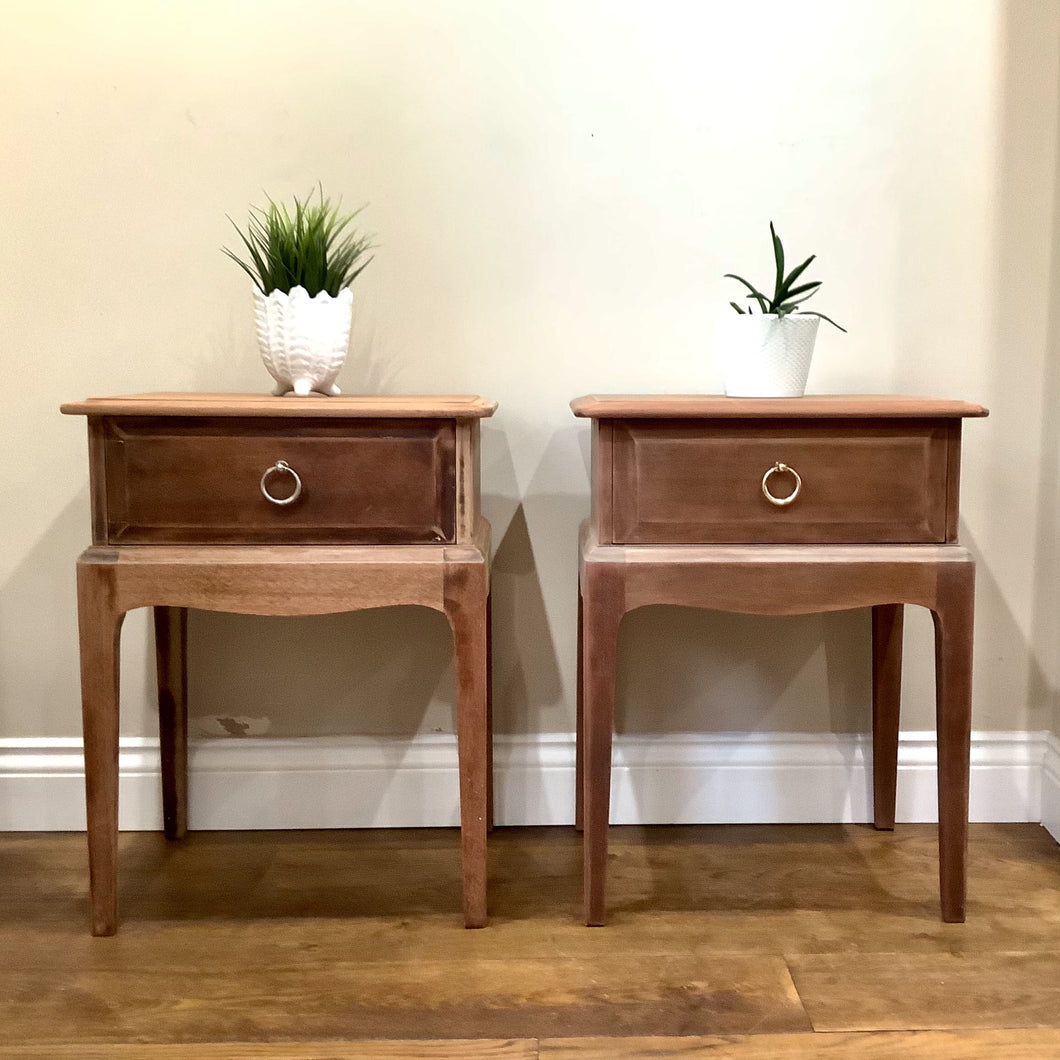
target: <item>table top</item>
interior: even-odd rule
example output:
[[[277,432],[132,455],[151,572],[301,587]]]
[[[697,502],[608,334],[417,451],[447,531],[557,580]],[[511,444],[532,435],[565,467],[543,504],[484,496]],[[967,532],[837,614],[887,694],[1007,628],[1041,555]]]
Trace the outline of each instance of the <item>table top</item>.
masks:
[[[571,408],[576,416],[597,419],[622,418],[949,418],[984,417],[989,411],[981,405],[960,401],[897,395],[816,395],[782,398],[739,398],[716,395],[650,395],[587,395],[571,401]]]
[[[96,398],[62,404],[60,412],[70,415],[103,416],[180,416],[322,418],[422,418],[477,419],[492,416],[498,404],[476,395],[355,395],[298,397],[289,395],[281,397],[258,394],[161,392]]]

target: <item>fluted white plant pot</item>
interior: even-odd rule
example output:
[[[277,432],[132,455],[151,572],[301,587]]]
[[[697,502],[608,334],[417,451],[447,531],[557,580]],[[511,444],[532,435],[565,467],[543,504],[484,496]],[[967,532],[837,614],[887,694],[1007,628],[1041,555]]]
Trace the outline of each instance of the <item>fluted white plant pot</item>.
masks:
[[[276,382],[273,394],[279,396],[292,391],[300,397],[314,392],[330,396],[341,393],[334,382],[347,354],[352,320],[352,291],[347,286],[334,298],[324,291],[310,297],[304,287],[296,286],[288,293],[276,290],[266,296],[254,288],[257,339],[265,366]]]
[[[720,335],[724,356],[724,386],[726,395],[746,397],[780,397],[804,395],[820,318],[811,315],[788,314],[784,316],[737,314],[726,318]]]

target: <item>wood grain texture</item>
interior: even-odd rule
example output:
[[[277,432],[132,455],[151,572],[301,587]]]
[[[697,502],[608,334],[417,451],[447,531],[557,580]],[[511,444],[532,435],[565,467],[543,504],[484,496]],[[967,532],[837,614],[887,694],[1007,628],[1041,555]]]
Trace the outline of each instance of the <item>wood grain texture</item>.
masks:
[[[433,543],[455,541],[457,516],[457,426],[451,419],[347,419],[183,417],[104,417],[99,425],[104,440],[107,541],[113,544],[187,543],[243,544],[258,543]],[[263,477],[282,459],[303,484],[298,498],[285,505],[269,502],[261,488]],[[282,500],[294,494],[295,475],[286,471],[271,473],[266,484],[270,494]],[[463,524],[474,525],[478,509],[470,506],[460,514]],[[474,505],[474,495],[460,494],[468,506]],[[470,432],[464,431],[460,441],[470,447]],[[464,454],[459,462],[465,466],[471,454]]]
[[[831,1033],[663,1038],[591,1038],[542,1040],[538,1056],[543,1060],[656,1060],[661,1057],[713,1060],[817,1060],[823,1058],[837,1060],[1035,1060],[1060,1056],[1060,1030],[1032,1031],[1007,1030],[976,1032],[895,1032]]]
[[[181,839],[187,833],[187,764],[188,742],[187,675],[187,608],[153,607],[155,638],[164,834],[171,839]]]
[[[951,503],[947,488],[957,486],[960,471],[950,468],[950,420],[791,418],[769,420],[648,419],[608,420],[613,429],[613,541],[635,544],[792,543],[921,543],[946,541]],[[769,489],[777,498],[795,497],[784,507],[769,502],[762,488],[764,477],[779,463],[796,471],[800,481],[797,496],[792,472],[770,474]]]
[[[810,395],[792,398],[737,398],[715,395],[648,395],[589,395],[575,399],[569,405],[576,416],[598,419],[643,417],[764,418],[786,417],[793,418],[849,417],[866,418],[892,417],[907,418],[952,418],[983,417],[989,413],[983,406],[968,402],[896,395]]]
[[[101,399],[62,406],[65,413],[88,415],[93,542],[77,563],[90,874],[90,921],[94,936],[117,931],[117,855],[120,626],[129,609],[154,608],[165,831],[171,839],[185,834],[187,815],[187,726],[186,609],[191,608],[260,615],[312,615],[411,604],[443,611],[453,632],[457,691],[464,925],[477,928],[486,922],[486,834],[491,824],[489,629],[489,528],[479,513],[479,419],[492,414],[495,404],[473,396],[288,399],[214,394],[157,394]]]
[[[181,844],[168,843],[159,833],[122,833],[124,931],[103,944],[82,932],[85,894],[83,836],[11,833],[0,837],[0,940],[7,968],[48,969],[65,960],[71,968],[210,967],[231,972],[271,961],[287,967],[349,959],[352,946],[359,962],[469,960],[492,955],[514,960],[623,954],[645,960],[672,952],[810,955],[877,953],[989,955],[993,953],[1060,951],[1060,850],[1038,825],[972,825],[968,923],[947,926],[937,918],[936,827],[910,824],[894,832],[877,832],[869,825],[727,826],[624,826],[612,828],[611,925],[607,931],[588,931],[580,924],[582,843],[572,828],[499,828],[490,840],[490,894],[495,916],[489,932],[462,932],[454,915],[461,888],[457,829],[260,832],[191,832]]]
[[[595,420],[592,425],[590,459],[590,518],[602,543],[610,543],[614,541],[613,485],[614,439],[613,420]]]
[[[114,1044],[94,1045],[0,1046],[0,1060],[333,1060],[536,1060],[539,1054],[536,1040],[387,1040],[377,1039],[368,1041],[346,1041],[324,1040],[316,1042],[195,1043],[193,1051],[186,1045]]]
[[[1060,1027],[1060,951],[1048,953],[1008,953],[985,956],[958,954],[919,955],[896,961],[893,955],[839,955],[794,957],[788,962],[816,1030],[911,1029],[969,1029],[998,1027]]]
[[[455,542],[463,544],[472,542],[481,509],[481,461],[480,420],[462,419],[455,423],[456,436],[454,482],[456,522]]]
[[[579,583],[584,605],[581,624],[583,682],[580,730],[585,749],[580,757],[585,855],[585,922],[603,924],[607,852],[607,815],[611,782],[610,740],[613,712],[617,630],[625,613],[641,606],[672,604],[735,612],[782,615],[910,603],[929,608],[935,621],[939,771],[939,859],[941,915],[945,921],[960,922],[965,916],[966,850],[971,706],[972,627],[975,564],[969,552],[956,545],[768,546],[616,546],[598,545],[590,524],[582,526],[582,552]],[[877,685],[889,704],[879,716],[892,738],[899,693],[891,665],[877,670]],[[897,767],[887,742],[881,753],[881,801],[889,801],[890,775],[884,784],[883,770]]]
[[[703,1058],[709,1060],[815,1060],[823,1057],[838,1060],[1046,1060],[1060,1054],[1060,1030],[1005,1030],[972,1032],[873,1032],[619,1038],[615,1037],[502,1040],[415,1040],[323,1041],[312,1043],[195,1044],[195,1060],[468,1060],[658,1060],[662,1058]],[[0,1060],[188,1060],[188,1046],[110,1044],[102,1046],[80,1045],[0,1046]]]
[[[974,559],[957,542],[961,419],[988,415],[985,408],[965,402],[896,396],[815,396],[791,399],[735,399],[706,395],[588,396],[571,402],[573,414],[592,419],[591,518],[582,528],[579,576],[579,679],[576,825],[583,828],[586,924],[604,924],[617,631],[624,614],[639,607],[666,604],[750,614],[803,614],[867,607],[874,608],[874,736],[880,741],[873,771],[877,826],[893,826],[901,664],[901,606],[914,603],[930,609],[935,626],[936,708],[939,762],[939,889],[942,920],[961,923],[965,917],[974,583]]]
[[[901,682],[903,647],[904,609],[901,604],[880,604],[872,607],[872,702],[873,802],[874,824],[877,829],[892,831],[895,825],[898,751],[899,747]]]
[[[113,583],[102,568],[79,564],[77,571],[77,586],[85,776],[90,889],[94,897],[90,914],[91,930],[94,935],[112,934],[116,928],[117,914],[118,767],[120,661],[120,635],[125,613],[114,606]]]
[[[64,414],[94,416],[216,416],[235,417],[248,416],[318,418],[372,418],[389,417],[482,418],[491,416],[497,407],[497,403],[474,395],[345,395],[334,397],[313,396],[301,398],[288,395],[281,397],[253,394],[197,393],[164,392],[92,398],[77,402],[64,403],[59,410]]]
[[[156,608],[167,832],[178,835],[186,818],[186,657],[186,639],[180,627],[182,613],[189,607],[257,614],[322,614],[404,603],[431,607],[445,613],[453,633],[456,671],[465,925],[478,928],[486,922],[486,838],[490,781],[487,617],[489,528],[483,520],[476,530],[474,546],[355,546],[347,547],[281,546],[220,549],[214,546],[150,546],[88,549],[77,562],[91,889],[92,934],[109,935],[117,931],[118,716],[119,712],[118,664],[121,622],[128,611],[143,605]]]
[[[457,916],[461,879],[456,829],[194,833],[176,845],[151,832],[121,834],[123,931],[111,939],[92,939],[83,929],[85,898],[83,838],[72,834],[0,834],[0,1015],[4,1047],[93,1048],[104,1042],[263,1044],[263,1057],[284,1043],[389,1039],[537,1039],[606,1036],[613,1056],[623,1057],[623,1037],[667,1036],[666,1048],[682,1048],[692,1034],[748,1049],[786,1031],[807,1049],[857,1044],[810,1031],[810,1020],[849,1021],[853,1030],[921,1027],[930,1001],[935,1027],[1001,1029],[1055,1010],[1060,942],[1060,850],[1041,827],[1025,825],[972,825],[969,922],[955,926],[938,921],[934,827],[910,824],[891,834],[865,826],[694,826],[613,828],[609,928],[589,931],[580,923],[581,843],[572,828],[498,829],[490,842],[490,929],[464,932]],[[809,1017],[793,1009],[788,967]]]
[[[811,1029],[782,958],[732,955],[697,957],[674,955],[652,961],[651,982],[644,982],[643,971],[631,958],[574,959],[558,956],[534,961],[511,962],[501,956],[464,963],[455,977],[452,961],[410,963],[403,960],[368,965],[352,960],[293,968],[247,967],[237,976],[204,968],[192,971],[142,970],[134,977],[123,971],[88,971],[57,980],[53,973],[0,972],[0,1015],[9,1041],[25,1040],[29,1031],[38,1042],[170,1041],[191,1043],[216,1040],[235,1029],[242,1041],[337,1037],[410,1038],[466,1037],[469,1025],[485,1038],[538,1037],[546,1027],[558,1035],[623,1034],[647,1025],[656,1033],[739,1033]]]

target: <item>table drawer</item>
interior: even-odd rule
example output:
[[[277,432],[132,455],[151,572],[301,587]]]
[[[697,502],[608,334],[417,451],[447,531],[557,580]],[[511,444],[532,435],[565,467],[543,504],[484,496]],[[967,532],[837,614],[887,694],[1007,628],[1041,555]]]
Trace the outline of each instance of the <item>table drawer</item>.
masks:
[[[94,486],[104,503],[103,532],[108,543],[209,543],[232,544],[269,543],[436,543],[456,540],[456,430],[452,420],[349,419],[342,420],[122,417],[97,420],[97,447],[105,481]],[[301,493],[289,504],[270,502],[261,489],[263,475],[283,460],[301,479]],[[266,478],[266,488],[279,501],[293,493],[295,476],[279,470]]]
[[[727,421],[630,419],[612,421],[613,541],[620,543],[936,543],[956,540],[959,457],[959,420],[873,420],[733,420]],[[778,462],[796,471],[802,483],[792,502],[777,506],[763,492],[763,478]],[[781,501],[791,494],[797,479],[788,471],[779,471],[768,478],[768,490]]]

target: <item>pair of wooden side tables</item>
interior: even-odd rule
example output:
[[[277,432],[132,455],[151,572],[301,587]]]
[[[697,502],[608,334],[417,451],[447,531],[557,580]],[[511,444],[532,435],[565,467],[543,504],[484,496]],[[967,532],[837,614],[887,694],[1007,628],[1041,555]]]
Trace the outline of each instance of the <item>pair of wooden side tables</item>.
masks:
[[[486,836],[492,822],[489,527],[480,514],[479,426],[496,404],[463,396],[288,398],[210,394],[147,394],[68,403],[61,411],[88,417],[93,542],[77,564],[92,933],[112,935],[117,927],[119,647],[123,615],[137,606],[154,609],[165,833],[173,839],[185,834],[187,817],[186,609],[268,615],[310,615],[411,603],[443,611],[454,636],[464,921],[469,928],[486,923]],[[943,920],[964,920],[969,763],[974,560],[957,542],[961,422],[987,410],[966,403],[895,397],[813,397],[779,400],[684,396],[578,398],[572,411],[592,420],[591,517],[582,528],[579,579],[577,824],[584,829],[586,923],[604,923],[617,632],[624,613],[644,605],[669,603],[756,614],[789,614],[872,607],[875,826],[894,827],[903,604],[929,607],[936,630],[940,876]]]

